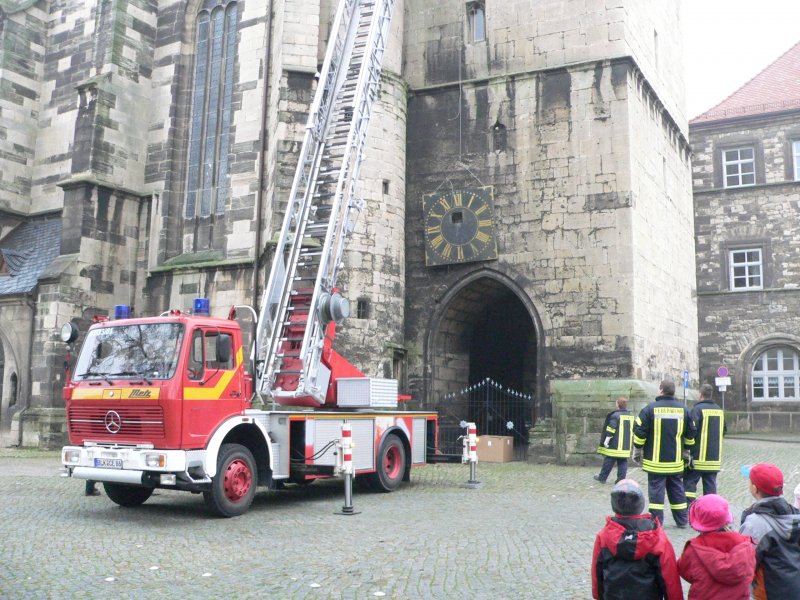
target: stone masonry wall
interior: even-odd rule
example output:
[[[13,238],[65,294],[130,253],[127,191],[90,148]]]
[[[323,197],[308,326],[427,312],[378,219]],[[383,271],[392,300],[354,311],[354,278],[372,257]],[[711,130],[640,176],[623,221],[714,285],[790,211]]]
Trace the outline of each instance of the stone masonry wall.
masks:
[[[408,312],[408,335],[419,342],[436,299],[429,290],[449,287],[479,266],[497,269],[521,284],[544,320],[552,325],[545,332],[551,363],[548,367],[548,377],[626,377],[631,375],[633,320],[630,292],[635,284],[631,277],[631,253],[629,227],[629,161],[627,147],[627,65],[603,63],[460,88],[440,88],[412,93],[409,110],[407,239],[410,300],[414,308]],[[421,196],[450,181],[456,187],[474,185],[477,179],[483,185],[494,185],[496,231],[500,257],[496,263],[454,266],[431,269],[425,267],[421,226]],[[487,152],[491,125],[499,119],[507,127],[509,143],[506,151]],[[461,112],[458,126],[450,121]]]
[[[800,228],[792,217],[800,205],[800,182],[795,182],[791,166],[791,142],[800,138],[800,112],[765,115],[692,125],[693,166],[701,380],[713,383],[718,365],[728,366],[733,383],[725,392],[726,408],[742,412],[736,422],[738,429],[761,430],[765,427],[793,431],[800,402],[752,400],[751,375],[755,359],[770,347],[787,346],[800,353],[800,250]],[[762,248],[763,290],[731,291],[728,256],[730,249],[743,247]],[[756,186],[724,189],[722,185],[721,154],[724,148],[755,147]]]
[[[3,22],[0,28],[0,163],[0,209],[9,209],[25,214],[31,211],[30,193],[40,105],[47,16],[44,3],[40,3],[26,10],[3,15]],[[0,229],[0,237],[5,233]]]
[[[55,185],[70,175],[78,101],[76,87],[97,73],[95,57],[96,7],[94,2],[84,3],[48,3],[46,51],[44,55],[44,70],[31,195],[32,212],[37,212],[61,207],[63,203],[62,190]]]
[[[628,45],[624,33],[647,21],[668,33],[677,28],[677,10],[660,10],[649,16],[641,5],[588,3],[573,7],[556,2],[515,2],[507,10],[487,11],[487,43],[471,43],[457,7],[435,13],[409,2],[405,67],[411,88],[408,146],[408,209],[407,226],[410,308],[406,335],[420,345],[426,317],[435,302],[428,292],[434,283],[447,289],[478,265],[430,269],[424,268],[420,225],[420,198],[445,182],[457,185],[494,185],[499,261],[488,265],[521,282],[540,315],[553,326],[545,331],[549,380],[565,377],[629,377],[644,373],[646,344],[636,347],[635,336],[655,335],[668,350],[658,351],[658,371],[673,371],[692,359],[677,331],[667,302],[653,303],[646,292],[634,291],[647,284],[635,276],[634,263],[645,276],[657,272],[663,280],[669,267],[645,268],[643,258],[655,256],[652,249],[633,249],[636,230],[636,244],[658,235],[657,225],[641,216],[654,204],[634,205],[634,188],[644,196],[658,189],[662,172],[673,192],[658,192],[659,202],[682,207],[676,227],[690,228],[690,193],[680,170],[689,168],[680,148],[680,126],[659,101],[657,90],[680,105],[683,93],[666,74],[680,57],[680,46],[667,41],[657,61],[654,48],[638,37]],[[694,334],[691,272],[686,272],[675,292],[685,313],[676,318],[690,344]],[[493,152],[490,132],[497,123],[507,128],[508,148]],[[658,158],[647,164],[632,162],[645,146],[645,137],[660,148]],[[606,60],[630,53],[654,76],[651,83],[632,60]],[[645,87],[649,112],[637,109],[641,89]],[[678,230],[680,243],[691,242],[691,235]],[[646,118],[645,132],[638,132],[640,117]],[[640,322],[635,321],[636,301],[641,308]]]
[[[579,2],[565,2],[561,0],[514,0],[486,5],[486,42],[471,42],[467,14],[467,3],[451,0],[432,3],[425,0],[408,0],[405,13],[406,26],[404,72],[411,88],[460,80],[464,81],[529,72],[626,56],[631,56],[681,127],[685,128],[683,83],[678,66],[682,60],[682,44],[679,26],[679,2],[654,0],[587,0]]]
[[[657,382],[669,376],[682,385],[683,371],[688,368],[691,385],[697,381],[697,326],[695,292],[693,217],[688,144],[646,82],[633,76],[630,80],[630,142],[633,272],[635,287],[631,290],[634,322],[634,377]]]

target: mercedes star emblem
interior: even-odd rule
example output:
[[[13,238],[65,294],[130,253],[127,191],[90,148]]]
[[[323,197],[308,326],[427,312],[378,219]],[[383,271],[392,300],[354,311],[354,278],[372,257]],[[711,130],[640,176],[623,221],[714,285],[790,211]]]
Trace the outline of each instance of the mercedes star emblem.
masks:
[[[111,410],[106,413],[104,422],[106,428],[110,433],[115,434],[119,432],[121,428],[122,424],[122,419],[120,415],[115,411]]]

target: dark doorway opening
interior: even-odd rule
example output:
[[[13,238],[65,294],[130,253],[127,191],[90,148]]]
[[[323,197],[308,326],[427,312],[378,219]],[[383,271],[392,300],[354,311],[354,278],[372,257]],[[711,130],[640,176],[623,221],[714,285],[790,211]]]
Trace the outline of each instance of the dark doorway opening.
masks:
[[[438,324],[430,359],[434,367],[432,381],[433,403],[439,412],[440,450],[448,455],[461,453],[459,437],[463,434],[463,422],[480,423],[478,434],[514,436],[514,456],[522,459],[527,455],[528,433],[535,420],[534,408],[537,385],[537,338],[535,325],[530,311],[516,293],[501,281],[490,277],[482,277],[466,285],[449,300]]]
[[[470,343],[469,372],[469,385],[475,384],[488,378],[504,386],[521,391],[526,387],[525,374],[525,361],[533,329],[533,325],[526,309],[515,295],[509,291],[507,294],[487,304],[476,317]]]

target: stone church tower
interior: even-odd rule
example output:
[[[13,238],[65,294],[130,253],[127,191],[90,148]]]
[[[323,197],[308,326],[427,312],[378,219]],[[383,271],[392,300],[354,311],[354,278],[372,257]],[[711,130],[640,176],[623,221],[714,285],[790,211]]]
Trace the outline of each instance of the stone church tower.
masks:
[[[514,425],[535,454],[549,453],[563,460],[581,461],[594,450],[594,436],[611,397],[623,393],[645,401],[663,376],[697,375],[697,350],[693,226],[677,1],[619,0],[484,2],[397,0],[378,103],[373,114],[360,192],[366,204],[347,254],[342,286],[354,309],[337,336],[338,349],[369,375],[396,377],[413,402],[453,417],[470,418],[448,395],[488,378],[534,399],[526,417]],[[54,334],[60,324],[73,319],[85,330],[93,317],[125,302],[142,316],[190,306],[194,296],[210,297],[214,314],[224,315],[231,304],[258,303],[288,192],[336,0],[0,0],[2,119],[0,186],[0,253],[0,341],[7,365],[0,374],[0,442],[60,445],[65,429],[61,388],[65,350]],[[26,240],[36,238],[47,248],[26,255]],[[27,287],[6,285],[23,274],[32,282]],[[10,397],[12,369],[16,378],[14,403]]]

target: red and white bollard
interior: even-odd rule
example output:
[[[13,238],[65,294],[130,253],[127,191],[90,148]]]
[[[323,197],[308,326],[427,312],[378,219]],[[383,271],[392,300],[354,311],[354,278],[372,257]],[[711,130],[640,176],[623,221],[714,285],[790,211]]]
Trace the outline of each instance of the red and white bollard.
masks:
[[[463,448],[462,463],[468,462],[470,466],[470,479],[466,482],[465,487],[472,489],[479,487],[480,483],[476,478],[476,470],[478,461],[477,448],[477,429],[475,423],[466,423],[467,435],[463,437]]]
[[[340,457],[338,468],[339,472],[344,476],[345,502],[340,513],[336,514],[350,515],[359,514],[354,511],[352,497],[353,470],[352,451],[352,433],[351,426],[346,422],[342,424],[342,430],[339,444],[340,448]]]

